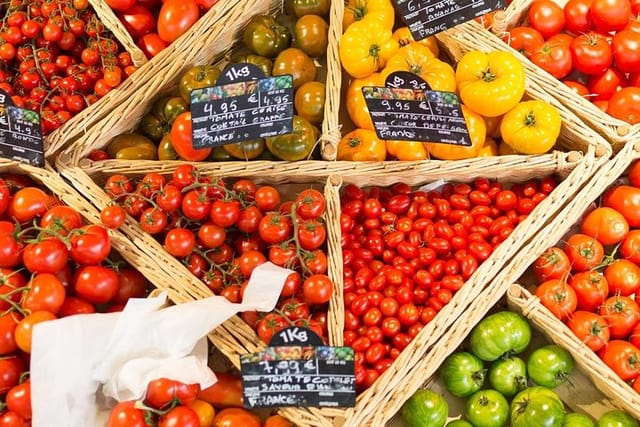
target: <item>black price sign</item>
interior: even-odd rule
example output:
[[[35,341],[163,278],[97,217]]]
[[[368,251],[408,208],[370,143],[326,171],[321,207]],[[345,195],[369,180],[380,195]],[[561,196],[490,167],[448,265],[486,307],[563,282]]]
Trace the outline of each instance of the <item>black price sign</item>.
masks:
[[[506,7],[506,0],[396,0],[397,5],[404,20],[411,32],[415,40],[421,40],[449,28],[484,15],[492,11]]]
[[[378,137],[384,140],[401,140],[434,142],[465,146],[472,146],[466,124],[457,95],[451,92],[442,92],[429,90],[427,83],[416,75],[408,72],[394,72],[388,76],[384,87],[367,86],[362,88],[363,94],[369,110]]]
[[[40,121],[40,115],[36,112],[30,110],[19,108],[14,106],[10,96],[5,92],[0,89],[0,157],[3,157],[41,167],[44,166],[44,152]]]
[[[293,129],[294,96],[292,75],[287,75],[265,78],[259,68],[251,64],[234,64],[223,72],[217,86],[192,90],[191,95],[191,104],[193,147],[197,149],[224,145],[238,142],[290,133]]]
[[[298,407],[354,407],[356,394],[354,370],[354,351],[349,347],[331,347],[322,345],[322,340],[309,329],[297,327],[289,327],[278,333],[264,351],[242,355],[241,360],[244,406],[248,408],[293,406]]]

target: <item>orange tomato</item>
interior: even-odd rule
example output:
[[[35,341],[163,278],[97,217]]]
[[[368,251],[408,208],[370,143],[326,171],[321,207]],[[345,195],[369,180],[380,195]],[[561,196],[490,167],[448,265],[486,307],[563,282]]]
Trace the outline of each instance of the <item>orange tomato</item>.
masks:
[[[279,415],[273,415],[269,417],[268,417],[263,425],[263,427],[293,427],[293,424],[285,418]]]
[[[337,153],[337,160],[360,161],[384,161],[386,157],[387,152],[384,141],[380,140],[374,130],[360,129],[355,129],[344,136],[338,144]]]
[[[213,425],[215,427],[261,427],[262,423],[259,417],[251,412],[241,408],[226,408],[216,414]]]
[[[201,161],[207,159],[213,148],[194,149],[193,145],[192,134],[191,111],[180,114],[175,120],[171,128],[170,135],[170,139],[174,149],[181,158],[188,161]]]
[[[415,141],[410,141],[388,140],[386,143],[386,149],[389,155],[392,156],[398,160],[405,161],[418,161],[427,159],[427,150],[425,142]]]
[[[374,130],[374,126],[365,100],[361,89],[366,86],[384,86],[384,80],[379,73],[374,73],[368,77],[360,79],[354,79],[349,86],[346,95],[346,105],[349,116],[353,122],[358,128]]]
[[[197,399],[188,405],[197,415],[200,423],[200,427],[209,427],[213,426],[213,422],[215,415],[215,411],[212,405],[202,400]]]
[[[21,320],[16,327],[15,332],[15,340],[18,348],[26,353],[30,353],[31,351],[33,327],[39,323],[56,319],[56,317],[53,313],[46,311],[35,311]]]
[[[582,221],[581,226],[581,232],[596,239],[605,246],[613,245],[623,240],[629,231],[629,225],[624,216],[612,208],[606,207],[599,207],[590,212]]]
[[[397,29],[393,34],[392,37],[399,43],[401,47],[416,42],[409,28],[405,26]],[[437,40],[434,36],[430,36],[417,42],[426,46],[431,50],[435,57],[438,57],[440,52]]]

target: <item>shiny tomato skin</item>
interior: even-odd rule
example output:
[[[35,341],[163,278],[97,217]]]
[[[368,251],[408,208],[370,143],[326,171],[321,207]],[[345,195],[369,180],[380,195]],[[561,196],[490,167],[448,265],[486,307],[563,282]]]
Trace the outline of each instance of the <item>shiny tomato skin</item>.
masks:
[[[603,317],[590,311],[579,311],[573,313],[571,317],[567,321],[567,325],[577,337],[581,341],[594,352],[598,351],[606,345],[609,340],[609,331],[608,326]]]
[[[609,286],[606,278],[601,273],[594,271],[586,271],[582,272],[576,273],[571,277],[569,283],[574,290],[577,297],[577,306],[578,310],[593,311],[597,311],[609,294]]]
[[[535,262],[533,266],[534,273],[539,281],[542,282],[551,279],[565,279],[570,274],[571,266],[569,259],[565,252],[561,248],[555,247],[551,247],[544,252]]]
[[[640,123],[640,87],[629,86],[621,89],[612,95],[608,102],[606,109],[607,114],[631,124]]]
[[[605,318],[609,326],[609,332],[612,339],[623,339],[629,336],[634,327],[640,320],[640,309],[635,301],[629,297],[619,296],[613,296],[604,301],[600,309],[599,314]]]
[[[589,76],[587,83],[588,93],[596,95],[595,96],[591,96],[588,98],[597,101],[604,101],[608,100],[619,90],[628,85],[627,77],[618,68],[611,67],[602,73]]]
[[[144,410],[134,408],[136,401],[127,401],[119,403],[112,409],[108,420],[107,427],[152,427],[145,422]]]
[[[592,28],[592,21],[589,13],[591,0],[570,0],[564,5],[565,25],[565,29],[569,32],[575,35],[578,35],[589,32]]]
[[[604,275],[609,285],[609,290],[610,294],[615,295],[629,296],[637,292],[640,288],[640,267],[631,261],[624,259],[619,259],[614,261],[604,270]]]
[[[529,9],[528,16],[529,23],[534,29],[538,30],[545,40],[558,33],[562,30],[565,24],[565,18],[563,10],[555,3],[549,0],[535,0]]]
[[[604,257],[604,249],[601,243],[593,237],[578,233],[570,236],[567,240],[565,244],[564,250],[569,258],[573,270],[578,272],[593,269],[601,263]]]
[[[636,379],[640,374],[640,350],[635,346],[627,341],[619,340],[611,340],[605,347],[600,350],[598,354],[605,364],[611,368],[623,381],[630,381]]]
[[[260,418],[256,415],[242,408],[226,408],[217,413],[214,419],[213,427],[234,427],[238,426],[249,427],[261,427],[262,424]]]
[[[577,309],[577,298],[574,290],[562,280],[553,279],[545,282],[538,286],[534,294],[539,297],[543,305],[553,313],[553,315],[560,319],[566,319]]]
[[[77,295],[83,299],[96,304],[101,304],[109,302],[115,298],[118,292],[119,284],[118,275],[110,268],[98,265],[89,265],[81,267],[77,270],[73,280],[73,286]]]
[[[198,5],[195,0],[165,0],[158,15],[158,34],[163,41],[170,43],[174,41],[183,34],[197,21],[200,16]]]
[[[607,246],[616,244],[623,240],[629,230],[629,225],[624,216],[615,209],[607,207],[599,207],[588,213],[581,223],[581,232],[589,236],[596,238],[603,246]]]

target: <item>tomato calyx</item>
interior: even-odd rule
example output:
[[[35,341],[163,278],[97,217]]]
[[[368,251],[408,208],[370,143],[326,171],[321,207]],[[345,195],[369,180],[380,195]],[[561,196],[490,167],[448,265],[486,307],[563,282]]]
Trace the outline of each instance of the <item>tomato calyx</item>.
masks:
[[[490,69],[486,69],[488,70],[482,72],[481,79],[486,82],[489,83],[494,81],[497,77],[495,73],[493,73]]]
[[[524,125],[528,127],[535,126],[536,122],[536,118],[534,113],[535,112],[531,111],[525,116]]]

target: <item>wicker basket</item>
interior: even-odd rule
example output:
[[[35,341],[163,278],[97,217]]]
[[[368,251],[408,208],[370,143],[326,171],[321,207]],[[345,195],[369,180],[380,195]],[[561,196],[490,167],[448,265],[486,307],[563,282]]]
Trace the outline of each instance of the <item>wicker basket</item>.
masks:
[[[607,397],[602,394],[601,378],[594,378],[592,366],[584,363],[575,356],[582,352],[581,343],[577,344],[568,340],[561,332],[557,331],[548,319],[548,315],[539,309],[543,308],[538,301],[528,299],[530,295],[518,285],[513,285],[508,289],[507,298],[502,298],[499,305],[504,309],[506,304],[511,311],[523,314],[533,326],[534,333],[532,338],[532,342],[525,354],[529,352],[536,346],[553,342],[569,351],[576,359],[577,367],[571,375],[567,382],[555,389],[562,399],[567,407],[576,412],[581,412],[594,418],[598,418],[608,411],[614,409],[626,409],[626,396],[611,394]],[[474,319],[464,323],[460,322],[441,342],[439,347],[428,360],[431,366],[440,366],[449,355],[460,348],[461,343],[475,326],[492,306],[484,306],[480,303],[470,308],[470,313],[478,314]],[[447,393],[443,384],[435,372],[437,369],[430,369],[428,374],[418,375],[418,381],[424,382],[425,378],[429,378],[421,388],[427,388],[442,394],[446,397],[450,405],[450,417],[456,417],[464,413],[464,407],[461,399],[453,397]],[[402,427],[403,425],[399,416],[395,416],[386,427]]]
[[[610,142],[615,152],[619,151],[625,143],[637,140],[640,135],[640,124],[633,125],[612,117],[602,111],[591,102],[577,94],[550,74],[534,64],[522,54],[509,47],[501,38],[506,31],[523,23],[526,18],[528,10],[532,0],[514,0],[505,11],[496,13],[492,30],[495,34],[484,29],[475,22],[467,22],[447,32],[457,40],[463,41],[475,48],[483,50],[507,50],[519,56],[529,75],[534,76],[539,85],[574,112],[589,125]],[[559,6],[564,6],[568,0],[554,0]]]
[[[242,37],[239,33],[252,16],[269,12],[276,14],[283,11],[285,0],[258,0],[249,2],[220,1],[185,34],[160,53],[130,77],[131,82],[126,91],[119,91],[100,112],[99,116],[91,116],[88,122],[83,121],[84,127],[75,126],[55,140],[56,148],[63,147],[66,141],[80,139],[66,152],[73,152],[72,164],[76,164],[94,149],[103,147],[116,136],[135,129],[140,120],[151,108],[156,99],[176,87],[178,79],[186,70],[195,65],[211,63],[226,64],[228,55],[236,43]],[[319,71],[326,79],[326,98],[320,143],[336,147],[340,137],[338,112],[339,108],[341,79],[338,55],[338,43],[344,5],[341,1],[332,1],[330,14],[329,41],[325,67]]]

